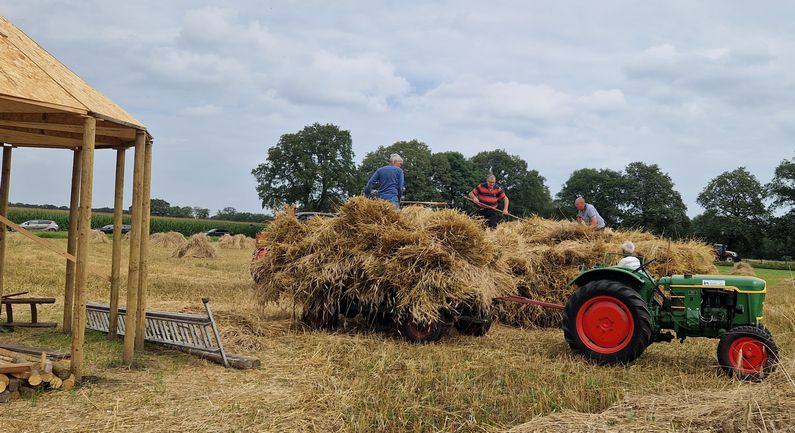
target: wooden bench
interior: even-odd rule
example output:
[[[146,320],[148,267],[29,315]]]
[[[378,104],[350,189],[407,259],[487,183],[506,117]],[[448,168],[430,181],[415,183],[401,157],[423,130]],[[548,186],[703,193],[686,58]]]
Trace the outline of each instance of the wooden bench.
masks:
[[[9,327],[28,327],[33,328],[52,327],[56,327],[57,323],[46,322],[38,323],[38,315],[37,309],[38,305],[51,304],[55,304],[55,298],[29,298],[3,297],[0,302],[6,307],[6,322],[1,324],[2,326]],[[31,313],[31,322],[14,322],[13,311],[13,305],[20,305],[18,304],[29,305]]]

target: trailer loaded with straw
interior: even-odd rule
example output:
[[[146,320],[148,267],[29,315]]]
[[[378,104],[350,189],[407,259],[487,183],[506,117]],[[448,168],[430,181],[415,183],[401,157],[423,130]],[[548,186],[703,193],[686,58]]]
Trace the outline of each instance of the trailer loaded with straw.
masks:
[[[393,323],[400,334],[417,343],[438,340],[450,325],[466,335],[484,336],[494,319],[521,326],[560,326],[562,315],[559,310],[495,303],[495,299],[511,295],[520,295],[553,304],[563,304],[577,288],[568,284],[579,272],[580,266],[591,267],[600,261],[605,252],[620,251],[621,242],[628,239],[638,243],[638,251],[649,259],[657,259],[649,271],[656,274],[709,272],[714,269],[711,248],[695,241],[671,242],[641,231],[616,231],[594,232],[574,222],[548,220],[536,217],[502,224],[494,231],[486,231],[479,220],[452,209],[433,210],[413,205],[398,211],[385,201],[356,197],[341,206],[336,216],[311,218],[303,222],[288,213],[278,215],[258,238],[258,248],[251,270],[260,304],[266,304],[285,300],[301,307],[303,322],[312,328],[327,329],[336,327],[341,317],[363,317],[370,324]]]

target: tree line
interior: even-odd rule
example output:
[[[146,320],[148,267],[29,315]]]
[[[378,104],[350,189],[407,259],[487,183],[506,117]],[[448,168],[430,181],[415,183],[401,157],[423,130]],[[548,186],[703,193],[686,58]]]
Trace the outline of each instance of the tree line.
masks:
[[[706,211],[691,220],[687,215],[685,205],[670,176],[655,164],[632,162],[621,171],[587,168],[575,170],[553,199],[543,176],[520,157],[501,150],[484,151],[468,158],[457,151],[433,152],[427,144],[417,140],[399,141],[367,153],[358,167],[354,161],[351,134],[335,125],[314,123],[297,132],[282,135],[277,143],[268,149],[266,160],[252,170],[263,208],[280,209],[284,203],[294,203],[306,211],[332,212],[352,195],[360,195],[370,175],[387,162],[390,154],[397,153],[403,157],[407,200],[426,201],[442,201],[466,211],[475,210],[463,197],[489,174],[494,174],[511,199],[511,212],[518,215],[536,214],[552,218],[572,218],[574,197],[582,195],[597,208],[610,227],[648,230],[658,235],[672,238],[699,237],[708,242],[725,243],[745,256],[780,259],[795,250],[795,158],[782,160],[770,184],[762,185],[757,178],[743,167],[722,173],[709,182],[696,200]]]

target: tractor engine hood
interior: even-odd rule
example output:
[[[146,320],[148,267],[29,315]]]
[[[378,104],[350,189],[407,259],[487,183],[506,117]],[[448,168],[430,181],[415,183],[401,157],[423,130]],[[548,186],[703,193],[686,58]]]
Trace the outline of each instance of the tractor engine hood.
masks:
[[[688,286],[698,288],[725,290],[741,292],[764,292],[766,287],[766,282],[760,278],[749,276],[711,275],[675,275],[670,277],[665,277],[660,280],[658,284],[669,284],[674,287],[681,286]]]

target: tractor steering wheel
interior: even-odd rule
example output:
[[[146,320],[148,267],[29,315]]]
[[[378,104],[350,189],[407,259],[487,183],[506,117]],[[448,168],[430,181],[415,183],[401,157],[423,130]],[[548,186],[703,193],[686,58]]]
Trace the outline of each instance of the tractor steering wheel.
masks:
[[[656,259],[653,259],[643,263],[642,265],[633,271],[633,272],[637,272],[645,269],[646,266],[656,261],[658,259],[654,258]]]

